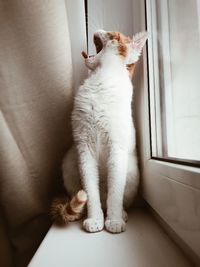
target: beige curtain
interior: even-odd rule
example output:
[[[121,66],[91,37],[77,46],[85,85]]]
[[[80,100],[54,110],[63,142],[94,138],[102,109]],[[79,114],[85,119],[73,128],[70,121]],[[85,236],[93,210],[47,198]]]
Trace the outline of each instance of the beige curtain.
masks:
[[[64,0],[0,0],[0,217],[0,266],[5,267],[15,266],[20,267],[26,266],[50,226],[50,220],[48,214],[50,200],[59,188],[60,166],[64,152],[71,143],[70,128],[70,114],[72,95],[72,71],[71,52],[66,9]]]

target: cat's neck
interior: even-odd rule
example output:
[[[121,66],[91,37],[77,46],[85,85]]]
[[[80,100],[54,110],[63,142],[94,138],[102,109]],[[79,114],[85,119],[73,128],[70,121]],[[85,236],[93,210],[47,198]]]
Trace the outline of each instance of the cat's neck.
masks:
[[[100,63],[101,68],[104,70],[109,71],[123,73],[121,72],[126,72],[126,66],[123,59],[118,55],[114,54],[106,53],[103,58],[101,62]]]

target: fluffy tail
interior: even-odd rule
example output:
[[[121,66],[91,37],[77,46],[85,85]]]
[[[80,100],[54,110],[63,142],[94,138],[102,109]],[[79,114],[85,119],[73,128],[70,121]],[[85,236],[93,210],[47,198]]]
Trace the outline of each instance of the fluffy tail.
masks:
[[[87,196],[85,192],[86,191],[80,190],[71,200],[70,202],[63,198],[58,198],[53,201],[51,207],[51,216],[53,220],[56,224],[62,225],[66,224],[70,221],[74,221],[79,219],[82,217],[85,205],[87,201]]]

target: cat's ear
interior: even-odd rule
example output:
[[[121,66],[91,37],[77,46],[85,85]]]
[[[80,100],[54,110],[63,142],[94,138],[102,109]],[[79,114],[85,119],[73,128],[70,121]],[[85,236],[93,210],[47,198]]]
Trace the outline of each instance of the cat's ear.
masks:
[[[148,37],[148,33],[146,32],[139,32],[133,36],[132,41],[130,47],[130,51],[128,63],[131,64],[137,62],[137,59],[138,61],[140,54],[141,56],[142,49],[145,44]]]
[[[146,32],[140,32],[138,33],[133,36],[132,43],[132,48],[140,55],[142,51],[142,49],[145,44],[148,37],[148,33]]]

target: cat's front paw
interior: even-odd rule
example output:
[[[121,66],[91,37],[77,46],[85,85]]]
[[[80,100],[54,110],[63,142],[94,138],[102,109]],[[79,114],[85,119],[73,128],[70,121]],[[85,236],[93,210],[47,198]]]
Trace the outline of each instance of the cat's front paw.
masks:
[[[105,224],[105,226],[106,230],[112,233],[120,233],[125,231],[126,229],[126,224],[124,220],[120,218],[121,219],[108,219],[110,218],[106,219]]]
[[[102,230],[104,226],[104,222],[103,218],[87,218],[89,219],[85,219],[83,222],[83,227],[86,231],[91,233],[98,232]]]

